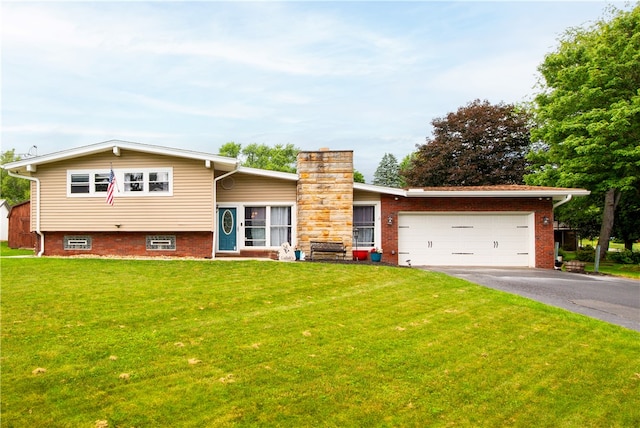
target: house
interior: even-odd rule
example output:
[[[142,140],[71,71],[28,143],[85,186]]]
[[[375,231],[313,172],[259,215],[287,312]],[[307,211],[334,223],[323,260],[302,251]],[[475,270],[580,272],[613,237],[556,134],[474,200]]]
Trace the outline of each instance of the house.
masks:
[[[31,249],[35,248],[35,235],[31,232],[30,205],[31,205],[30,200],[11,206],[8,216],[8,246],[11,248],[27,248]]]
[[[384,248],[384,261],[400,265],[520,266],[554,268],[553,209],[573,197],[587,195],[587,190],[524,186],[505,186],[398,189],[353,182],[353,152],[323,150],[298,153],[297,174],[242,167],[234,159],[201,152],[121,141],[108,141],[9,163],[3,166],[10,174],[32,180],[31,228],[37,236],[38,255],[70,255],[85,254],[214,258],[229,256],[273,257],[285,241],[309,253],[311,241],[335,241],[344,243],[349,258],[354,249]],[[111,170],[115,178],[113,205],[106,203]]]
[[[578,231],[564,223],[560,222],[556,220],[554,223],[554,238],[555,242],[559,244],[559,248],[566,251],[576,251],[578,248]]]
[[[7,201],[4,199],[0,199],[0,241],[8,241],[8,217],[10,208]]]

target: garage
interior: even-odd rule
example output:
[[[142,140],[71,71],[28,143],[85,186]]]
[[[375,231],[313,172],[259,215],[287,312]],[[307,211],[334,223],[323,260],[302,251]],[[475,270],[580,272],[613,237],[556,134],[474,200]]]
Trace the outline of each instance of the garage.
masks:
[[[454,266],[494,266],[535,267],[534,213],[482,213],[476,212],[468,213],[400,212],[398,216],[398,261],[399,265]]]

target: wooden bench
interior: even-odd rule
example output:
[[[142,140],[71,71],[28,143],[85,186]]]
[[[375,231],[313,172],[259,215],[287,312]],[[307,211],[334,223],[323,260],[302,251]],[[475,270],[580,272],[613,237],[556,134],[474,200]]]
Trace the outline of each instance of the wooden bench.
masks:
[[[336,241],[310,241],[310,260],[314,260],[314,253],[329,253],[342,254],[343,260],[346,256],[346,248],[342,242]]]

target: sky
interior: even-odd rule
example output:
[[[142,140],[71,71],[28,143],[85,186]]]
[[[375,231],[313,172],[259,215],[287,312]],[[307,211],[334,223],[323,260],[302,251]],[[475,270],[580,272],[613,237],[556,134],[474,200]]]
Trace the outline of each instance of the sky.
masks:
[[[479,99],[495,103],[526,103],[539,91],[537,69],[546,54],[557,50],[558,39],[569,27],[585,27],[605,16],[606,2],[512,1],[508,2],[434,1],[384,2],[373,1],[149,2],[14,2],[2,1],[1,6],[1,150],[15,149],[16,154],[45,154],[114,139],[215,153],[225,142],[292,145],[304,150],[354,150],[354,165],[369,184],[385,152],[392,154],[400,161],[432,134],[431,121]]]

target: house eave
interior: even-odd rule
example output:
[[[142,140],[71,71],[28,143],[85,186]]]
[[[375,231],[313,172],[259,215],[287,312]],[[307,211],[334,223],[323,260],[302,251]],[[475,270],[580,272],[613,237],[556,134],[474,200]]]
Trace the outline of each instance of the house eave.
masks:
[[[576,197],[589,195],[590,191],[583,189],[559,188],[527,186],[518,187],[492,189],[488,188],[466,188],[462,187],[450,188],[427,188],[429,189],[417,188],[401,189],[361,183],[354,183],[353,188],[357,190],[410,198],[492,198],[549,198],[555,201],[564,199],[568,196]]]
[[[181,149],[177,149],[160,146],[117,140],[111,140],[86,146],[56,152],[45,155],[27,158],[2,165],[2,169],[20,170],[24,171],[27,167],[34,169],[38,165],[56,162],[104,152],[111,151],[115,156],[119,156],[122,150],[128,150],[145,153],[199,160],[212,163],[216,169],[227,170],[233,169],[237,164],[237,159],[205,153]]]
[[[492,197],[499,198],[550,198],[554,200],[560,200],[565,198],[570,195],[577,197],[590,195],[590,191],[583,189],[549,188],[534,189],[528,188],[520,190],[442,190],[406,189],[406,197],[412,198],[423,197],[421,198],[430,197],[457,198],[463,197],[480,198],[488,198]]]
[[[354,190],[358,190],[363,191],[376,193],[387,194],[397,196],[406,196],[406,192],[404,189],[381,186],[354,182],[353,187]]]
[[[292,181],[298,181],[298,174],[294,173],[281,172],[281,171],[266,170],[248,167],[241,166],[238,168],[238,172],[253,175],[265,177],[272,178],[282,179]]]

